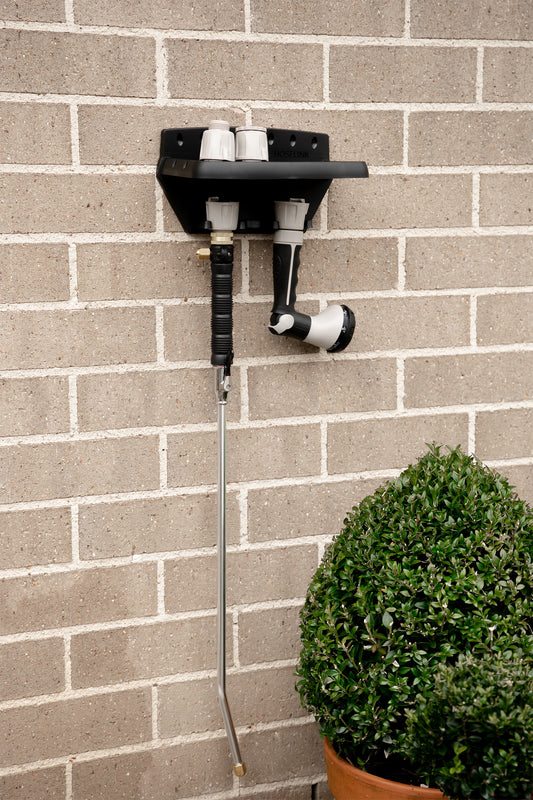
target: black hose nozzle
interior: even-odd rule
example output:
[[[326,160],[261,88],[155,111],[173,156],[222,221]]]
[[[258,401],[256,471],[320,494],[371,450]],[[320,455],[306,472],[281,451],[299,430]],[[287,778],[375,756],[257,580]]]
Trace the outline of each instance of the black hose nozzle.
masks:
[[[303,240],[303,231],[308,204],[301,200],[291,200],[287,202],[275,202],[276,216],[279,228],[274,234],[273,257],[274,303],[270,320],[269,329],[273,334],[290,336],[319,347],[323,347],[329,352],[339,352],[346,348],[352,339],[355,327],[355,315],[346,305],[333,305],[316,315],[312,316],[295,311],[296,289],[300,259],[300,252]]]

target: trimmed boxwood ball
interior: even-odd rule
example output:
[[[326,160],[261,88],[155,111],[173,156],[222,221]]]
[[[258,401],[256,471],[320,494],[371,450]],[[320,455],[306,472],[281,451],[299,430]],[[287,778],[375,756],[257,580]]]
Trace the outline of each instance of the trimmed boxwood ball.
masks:
[[[467,798],[489,800],[494,797],[512,799],[529,797],[533,789],[533,665],[524,661],[491,655],[479,658],[473,657],[459,658],[457,665],[440,665],[430,694],[420,697],[417,707],[408,712],[406,746],[408,755],[414,764],[423,765],[423,779],[437,786],[450,798]]]
[[[297,669],[298,687],[304,707],[316,716],[321,732],[328,737],[337,752],[357,767],[385,775],[380,766],[407,763],[407,714],[420,703],[420,695],[432,690],[439,666],[455,664],[461,655],[483,656],[512,655],[533,663],[533,512],[516,494],[506,479],[458,449],[444,452],[434,444],[423,457],[394,480],[376,490],[348,514],[342,531],[331,543],[309,587],[301,618],[302,649]],[[415,783],[421,772],[419,765],[411,764]]]

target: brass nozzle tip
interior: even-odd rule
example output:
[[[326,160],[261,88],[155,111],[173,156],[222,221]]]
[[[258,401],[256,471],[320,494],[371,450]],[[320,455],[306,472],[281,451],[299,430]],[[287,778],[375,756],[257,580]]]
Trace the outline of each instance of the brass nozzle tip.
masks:
[[[233,770],[234,774],[238,777],[243,777],[246,773],[246,767],[244,763],[240,763],[238,764],[234,764],[233,766]]]
[[[196,250],[196,256],[198,260],[206,260],[210,259],[210,249],[208,248],[200,248]]]

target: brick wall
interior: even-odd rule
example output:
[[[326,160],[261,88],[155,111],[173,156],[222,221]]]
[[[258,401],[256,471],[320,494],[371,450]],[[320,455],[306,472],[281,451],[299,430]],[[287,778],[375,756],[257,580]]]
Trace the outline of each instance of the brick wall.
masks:
[[[385,0],[276,3],[271,0],[114,0],[0,0],[0,378],[0,795],[3,800],[164,800],[201,797],[294,800],[326,799],[319,739],[292,686],[298,647],[298,612],[309,578],[348,508],[418,455],[431,440],[465,447],[509,475],[524,497],[533,502],[533,280],[532,257],[533,7],[529,1]],[[240,783],[234,779],[215,697],[215,409],[209,364],[209,269],[195,262],[196,241],[182,233],[154,179],[160,128],[203,124],[220,115],[238,123],[306,128],[330,133],[332,158],[368,160],[371,180],[335,183],[304,246],[299,289],[303,308],[315,312],[332,301],[345,300],[355,311],[359,326],[350,349],[333,357],[297,342],[273,337],[266,330],[271,293],[270,237],[244,237],[237,241],[235,316],[236,361],[228,437],[229,693],[249,773]]]

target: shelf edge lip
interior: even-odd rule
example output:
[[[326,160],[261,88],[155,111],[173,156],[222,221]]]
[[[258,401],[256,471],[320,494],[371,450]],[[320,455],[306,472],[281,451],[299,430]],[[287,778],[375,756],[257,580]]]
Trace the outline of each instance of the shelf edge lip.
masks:
[[[201,161],[162,156],[157,167],[157,176],[179,177],[184,179],[207,180],[331,180],[339,178],[369,178],[367,163],[363,161],[282,161],[260,162],[233,162]]]

